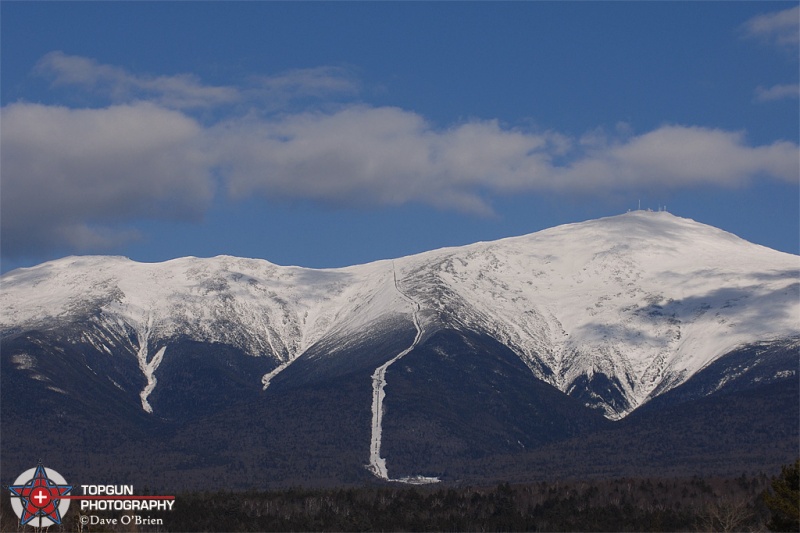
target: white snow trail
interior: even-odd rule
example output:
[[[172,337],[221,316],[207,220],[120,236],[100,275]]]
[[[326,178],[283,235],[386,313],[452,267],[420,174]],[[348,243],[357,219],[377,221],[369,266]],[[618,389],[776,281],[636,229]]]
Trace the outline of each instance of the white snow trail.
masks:
[[[261,381],[263,386],[262,390],[267,390],[270,384],[272,379],[285,369],[293,362],[297,359],[297,356],[282,363],[277,367],[268,373],[263,376]]]
[[[157,380],[155,376],[155,372],[162,360],[166,349],[166,345],[157,351],[153,357],[148,363],[148,343],[152,319],[149,317],[147,323],[143,330],[137,330],[138,350],[137,356],[140,368],[147,380],[147,384],[144,389],[140,392],[140,397],[143,410],[149,413],[153,412],[152,406],[147,399],[156,386]]]
[[[420,325],[418,314],[421,308],[419,303],[401,290],[397,280],[394,262],[392,266],[395,287],[398,293],[412,305],[412,317],[416,332],[415,338],[410,346],[376,369],[372,376],[373,393],[372,410],[372,427],[370,447],[370,460],[368,468],[375,476],[383,480],[413,484],[422,484],[435,483],[440,481],[437,477],[415,476],[393,479],[389,477],[386,465],[386,459],[380,456],[382,434],[383,402],[385,398],[386,372],[391,365],[412,351],[418,344],[422,335],[422,329]]]
[[[300,353],[296,354],[289,354],[287,359],[271,371],[263,376],[261,381],[263,386],[262,390],[267,390],[273,378],[288,367],[291,363],[299,357]],[[272,352],[277,357],[279,357],[279,352],[275,347],[272,340],[272,335],[268,327],[264,327],[266,338]]]

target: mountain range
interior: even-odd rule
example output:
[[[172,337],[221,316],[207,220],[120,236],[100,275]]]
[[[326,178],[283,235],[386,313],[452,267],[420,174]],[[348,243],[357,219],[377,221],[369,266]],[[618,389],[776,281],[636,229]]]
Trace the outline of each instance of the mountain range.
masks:
[[[800,258],[747,242],[730,233],[664,212],[638,211],[559,227],[526,235],[338,269],[309,269],[235,257],[183,258],[149,265],[121,257],[68,257],[1,276],[0,342],[3,476],[28,469],[39,460],[73,476],[161,487],[255,487],[303,484],[482,482],[645,473],[722,474],[774,469],[796,457],[799,436]]]

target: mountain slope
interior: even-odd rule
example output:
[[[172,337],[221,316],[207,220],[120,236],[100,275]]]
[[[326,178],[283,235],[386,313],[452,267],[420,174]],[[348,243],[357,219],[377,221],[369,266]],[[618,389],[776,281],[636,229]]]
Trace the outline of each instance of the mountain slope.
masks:
[[[573,395],[592,390],[592,382],[607,382],[611,392],[594,400],[612,418],[623,416],[650,397],[675,386],[735,346],[759,340],[782,338],[798,334],[800,263],[797,257],[754,245],[722,231],[665,213],[636,212],[625,215],[560,227],[516,238],[426,254],[423,266],[404,273],[405,283],[429,312],[443,321],[457,321],[462,328],[484,330],[519,353],[538,377]]]
[[[276,365],[288,363],[325,338],[345,338],[368,331],[371,324],[396,316],[410,320],[413,310],[407,296],[417,301],[424,336],[444,326],[486,333],[513,349],[539,378],[604,410],[608,417],[617,418],[680,383],[734,347],[751,342],[781,338],[798,333],[800,263],[797,257],[754,245],[722,231],[665,213],[640,212],[564,226],[529,235],[341,269],[319,270],[276,266],[264,261],[221,257],[210,259],[184,258],[157,264],[139,264],[123,258],[91,257],[66,259],[8,273],[2,280],[4,302],[0,325],[6,331],[52,326],[90,317],[93,326],[75,334],[107,351],[121,343],[136,353],[143,375],[151,381],[163,357],[169,358],[169,339],[183,336],[194,340],[231,345],[251,355],[264,355]],[[142,391],[144,408],[150,392]],[[397,291],[395,279],[407,294]]]
[[[226,475],[205,464],[213,455],[189,442],[212,426],[249,435],[228,460],[247,463],[251,447],[282,461],[272,475],[287,480],[298,471],[321,479],[358,480],[371,472],[380,479],[419,482],[470,475],[470,464],[498,465],[488,458],[527,453],[589,434],[608,435],[608,419],[655,420],[661,412],[696,412],[687,407],[710,398],[796,381],[800,325],[800,258],[746,242],[729,233],[663,212],[639,212],[558,227],[528,235],[339,269],[316,270],[224,256],[207,259],[187,258],[147,265],[118,257],[71,257],[3,275],[0,316],[3,435],[21,435],[3,442],[3,464],[16,464],[29,441],[23,435],[29,409],[55,414],[77,426],[75,438],[91,442],[91,416],[111,417],[115,425],[103,442],[116,442],[128,433],[141,434],[149,446],[189,450],[198,460],[183,459],[195,474]],[[262,430],[249,429],[253,415],[261,418]],[[308,459],[298,457],[297,446],[308,447]],[[134,458],[141,452],[127,449],[119,453]],[[170,471],[162,464],[152,476]],[[16,399],[31,398],[23,407]]]

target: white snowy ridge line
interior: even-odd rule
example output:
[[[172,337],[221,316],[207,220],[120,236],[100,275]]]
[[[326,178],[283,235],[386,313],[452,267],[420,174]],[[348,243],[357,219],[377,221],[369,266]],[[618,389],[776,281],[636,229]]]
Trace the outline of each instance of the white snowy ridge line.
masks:
[[[119,257],[70,257],[3,274],[0,332],[75,324],[91,332],[85,340],[99,348],[117,346],[102,332],[105,327],[126,342],[126,331],[137,331],[131,347],[148,384],[142,392],[143,409],[156,384],[155,375],[170,339],[180,336],[232,345],[250,355],[268,357],[279,366],[257,378],[265,388],[299,356],[322,339],[336,343],[369,330],[373,322],[398,314],[404,299],[425,310],[414,318],[428,335],[445,326],[489,334],[518,354],[536,376],[564,392],[600,373],[617,384],[627,406],[617,407],[595,400],[608,418],[621,418],[657,395],[678,386],[721,356],[744,344],[800,336],[800,257],[759,246],[712,227],[663,212],[638,212],[552,228],[528,235],[427,252],[395,260],[404,289],[392,288],[388,260],[332,270],[283,267],[265,261],[224,256],[205,259],[187,257],[150,265]],[[373,374],[373,403],[384,400],[375,390],[386,377]],[[87,319],[87,312],[99,317],[100,324]],[[157,352],[150,361],[147,343]]]

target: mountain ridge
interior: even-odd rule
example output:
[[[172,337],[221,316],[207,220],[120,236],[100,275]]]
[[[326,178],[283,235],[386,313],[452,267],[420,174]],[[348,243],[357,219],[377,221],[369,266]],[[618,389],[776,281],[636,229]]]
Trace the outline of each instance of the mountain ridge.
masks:
[[[88,475],[93,469],[85,457],[106,457],[107,479],[121,476],[166,487],[251,486],[269,477],[271,484],[392,482],[419,483],[536,478],[538,470],[556,475],[593,475],[599,471],[628,475],[632,464],[686,473],[688,469],[725,472],[742,465],[774,467],[796,451],[800,325],[800,257],[752,244],[720,230],[662,212],[634,212],[529,234],[338,269],[285,268],[266,261],[223,256],[141,264],[121,257],[71,257],[7,273],[0,278],[0,371],[4,467],[27,468],[32,454],[57,459]],[[71,429],[52,442],[25,429],[54,419]],[[623,438],[624,450],[587,460],[587,453],[617,446]],[[712,456],[715,442],[724,442],[725,457]],[[761,460],[750,450],[768,448]]]
[[[623,417],[656,394],[678,385],[737,345],[797,334],[799,257],[751,244],[727,232],[662,212],[639,211],[602,219],[565,225],[522,236],[429,251],[401,258],[335,269],[284,267],[262,260],[220,256],[208,259],[180,258],[160,263],[138,263],[122,257],[71,257],[8,273],[2,277],[4,300],[0,328],[6,330],[79,317],[86,309],[119,337],[136,337],[129,343],[152,390],[154,374],[170,338],[180,335],[207,342],[221,342],[273,360],[276,367],[261,377],[264,386],[310,347],[326,338],[361,334],[377,322],[410,316],[409,297],[417,303],[423,338],[444,326],[484,331],[514,349],[537,377],[566,393],[579,393],[601,374],[614,391],[594,404],[612,418]],[[109,349],[98,336],[97,345]]]

